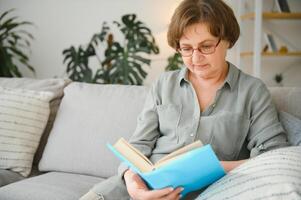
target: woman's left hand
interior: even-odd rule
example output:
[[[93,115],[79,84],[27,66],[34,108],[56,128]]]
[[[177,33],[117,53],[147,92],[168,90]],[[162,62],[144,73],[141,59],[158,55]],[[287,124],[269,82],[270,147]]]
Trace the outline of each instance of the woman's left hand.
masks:
[[[233,169],[237,167],[248,160],[247,158],[246,160],[230,161],[220,161],[220,162],[224,169],[227,173]]]

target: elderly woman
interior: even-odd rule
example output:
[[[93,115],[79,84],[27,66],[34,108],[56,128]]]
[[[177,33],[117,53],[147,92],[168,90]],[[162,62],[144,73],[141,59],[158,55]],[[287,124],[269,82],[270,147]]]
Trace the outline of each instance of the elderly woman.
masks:
[[[262,81],[244,73],[232,64],[225,60],[228,48],[232,48],[239,36],[239,26],[232,10],[221,0],[183,0],[175,11],[170,23],[168,33],[168,44],[181,54],[185,67],[180,70],[164,73],[152,87],[146,100],[144,108],[138,119],[137,129],[129,141],[154,162],[163,156],[199,139],[205,144],[211,144],[225,171],[229,171],[246,161],[249,157],[253,157],[272,149],[287,145],[287,138],[277,117],[277,113],[267,89]],[[173,200],[181,198],[182,188],[163,188],[159,190],[150,190],[139,176],[122,164],[119,169],[119,175],[97,185],[86,195],[81,199],[98,199],[99,195],[107,199],[126,199],[143,200],[168,199]]]

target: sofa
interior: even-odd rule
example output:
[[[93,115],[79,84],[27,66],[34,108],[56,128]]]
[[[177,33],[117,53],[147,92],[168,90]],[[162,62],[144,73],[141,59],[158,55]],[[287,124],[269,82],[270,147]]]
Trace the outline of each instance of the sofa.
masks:
[[[113,143],[121,137],[128,139],[134,131],[138,114],[142,109],[148,88],[144,86],[102,85],[74,82],[67,79],[47,79],[11,78],[0,78],[0,200],[73,200],[78,199],[86,193],[96,184],[115,174],[120,161],[106,148],[106,143]],[[259,174],[253,171],[259,163],[264,163],[268,159],[264,156],[274,156],[272,162],[278,159],[277,163],[288,166],[287,172],[278,173],[275,180],[282,181],[282,185],[277,183],[271,190],[261,188],[262,192],[276,198],[274,192],[281,190],[283,194],[288,195],[286,199],[301,199],[301,146],[301,113],[301,88],[292,88],[281,87],[277,88],[269,88],[278,110],[280,119],[288,133],[292,147],[288,147],[283,151],[279,149],[266,153],[251,160],[251,171],[248,163],[232,171],[223,178],[206,189],[201,199],[251,199],[252,195],[256,189],[246,190],[250,185],[254,186],[257,179],[250,183],[254,173]],[[25,116],[8,115],[7,107],[17,108],[17,103],[22,103],[18,109],[18,113],[36,110],[39,115],[35,115],[39,120],[36,125],[25,126],[25,120],[35,114],[30,112]],[[235,185],[228,187],[232,183],[242,187],[239,195],[233,196],[232,192],[237,192],[237,189],[232,189]],[[260,169],[266,174],[269,170],[269,162]],[[30,148],[21,142],[26,140],[28,142],[36,141]],[[10,125],[9,116],[15,117],[14,122]],[[15,127],[12,138],[8,133],[13,130],[9,127]],[[244,184],[239,181],[238,174],[244,178]],[[34,98],[39,100],[39,106],[32,102]],[[284,182],[282,177],[295,177]],[[11,148],[6,140],[15,142]],[[273,168],[280,170],[279,166]],[[280,199],[284,196],[277,195]],[[32,133],[36,129],[40,131]],[[32,110],[30,106],[35,106]]]

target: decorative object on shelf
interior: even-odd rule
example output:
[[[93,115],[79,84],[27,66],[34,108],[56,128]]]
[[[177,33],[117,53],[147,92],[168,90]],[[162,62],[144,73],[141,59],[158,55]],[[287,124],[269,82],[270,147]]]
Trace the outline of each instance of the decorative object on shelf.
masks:
[[[278,49],[276,43],[274,39],[274,36],[270,33],[264,33],[264,37],[267,43],[268,47],[268,49],[269,49],[273,52],[278,52]]]
[[[165,71],[170,71],[177,70],[181,68],[183,64],[183,61],[180,54],[178,53],[173,53],[175,54],[169,57],[168,58],[168,64],[165,69]]]
[[[73,46],[63,51],[64,59],[64,63],[67,63],[67,73],[70,79],[76,81],[92,83],[111,84],[142,85],[147,74],[143,68],[143,65],[150,65],[151,61],[147,56],[147,55],[159,53],[159,48],[156,43],[151,31],[144,23],[138,20],[135,14],[128,14],[121,17],[121,22],[114,21],[113,23],[123,35],[123,41],[119,42],[115,41],[115,37],[109,26],[106,22],[103,23],[102,30],[98,33],[94,34],[92,38],[86,47],[80,46],[77,49]],[[89,59],[92,57],[96,57],[99,63],[99,67],[94,75],[92,70],[89,66]],[[103,55],[100,55],[101,50],[103,50]],[[103,46],[107,48],[102,49]]]
[[[276,82],[278,86],[283,86],[282,82],[283,80],[283,76],[280,72],[280,74],[276,74],[274,78],[274,79]]]
[[[35,74],[35,70],[29,63],[29,57],[28,55],[30,51],[30,41],[34,38],[33,35],[23,28],[27,26],[32,26],[33,24],[27,21],[19,21],[17,16],[9,17],[7,16],[15,9],[11,9],[4,12],[0,17],[0,77],[22,77],[22,74],[18,68],[26,66],[25,67]]]
[[[266,45],[264,45],[262,52],[263,53],[267,52],[269,47],[268,47],[267,43]]]
[[[279,11],[281,12],[290,13],[290,10],[289,5],[287,1],[288,0],[275,0],[275,2]]]
[[[282,54],[287,54],[288,52],[288,48],[285,46],[281,46],[279,49],[279,53]]]

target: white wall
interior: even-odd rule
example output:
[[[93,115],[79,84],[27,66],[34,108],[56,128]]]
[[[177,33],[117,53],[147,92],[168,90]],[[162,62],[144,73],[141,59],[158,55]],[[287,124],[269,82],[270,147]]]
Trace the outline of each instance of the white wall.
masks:
[[[164,68],[167,62],[166,58],[173,53],[172,49],[168,47],[166,40],[166,31],[168,23],[174,9],[178,4],[176,0],[147,0],[143,1],[139,0],[115,0],[111,1],[105,0],[13,0],[0,0],[0,12],[13,8],[17,8],[14,14],[20,16],[21,19],[33,22],[37,26],[29,30],[34,34],[35,38],[32,44],[31,64],[36,68],[36,78],[44,78],[57,76],[59,77],[66,76],[65,71],[66,67],[63,63],[63,58],[62,51],[72,45],[87,44],[94,33],[100,32],[103,21],[111,22],[114,20],[119,21],[122,15],[130,13],[136,13],[139,20],[143,21],[152,31],[159,45],[161,51],[160,55],[154,56],[151,68],[145,67],[149,73],[146,82],[146,85],[153,81]],[[22,69],[24,76],[33,76],[30,70]],[[98,63],[92,62],[96,65]]]
[[[34,34],[35,39],[32,43],[32,50],[30,63],[36,68],[36,78],[61,77],[66,76],[65,71],[66,67],[63,63],[63,58],[62,51],[72,45],[76,46],[87,43],[93,34],[100,31],[103,21],[111,22],[115,20],[119,21],[121,16],[125,14],[132,13],[137,14],[139,20],[143,21],[152,31],[159,45],[161,53],[153,58],[151,67],[144,68],[150,73],[145,81],[146,86],[152,83],[164,69],[167,64],[167,57],[173,54],[174,51],[167,45],[166,38],[166,32],[169,21],[174,9],[181,0],[114,0],[110,1],[106,0],[0,0],[0,13],[11,8],[17,8],[13,15],[18,15],[23,20],[31,21],[37,26],[29,30]],[[236,50],[234,48],[228,51],[228,60],[236,65]],[[237,10],[237,0],[226,0],[233,9]],[[26,69],[21,69],[23,75],[29,77],[33,76],[31,72]],[[301,85],[300,81],[294,81],[291,84]],[[95,66],[98,62],[92,62]]]

